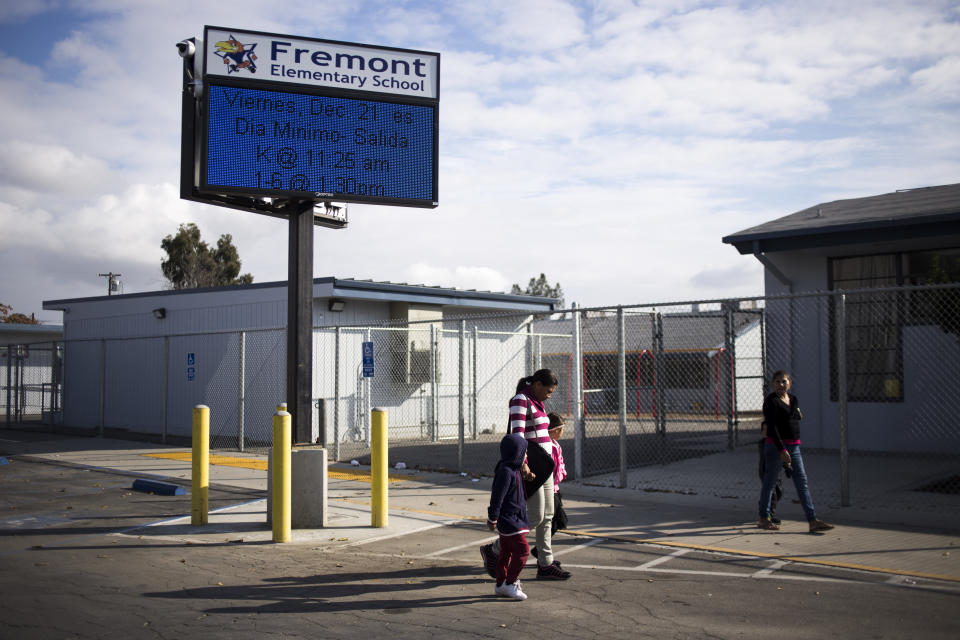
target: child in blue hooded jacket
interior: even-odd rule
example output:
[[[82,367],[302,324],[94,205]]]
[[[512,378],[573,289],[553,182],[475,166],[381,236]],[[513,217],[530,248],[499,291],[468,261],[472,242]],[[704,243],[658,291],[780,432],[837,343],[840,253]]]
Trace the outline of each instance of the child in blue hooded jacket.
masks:
[[[527,450],[527,441],[521,434],[508,434],[500,442],[501,458],[495,469],[487,521],[488,529],[499,531],[500,551],[496,571],[496,595],[521,600],[528,598],[520,587],[519,576],[530,554],[526,538],[529,528],[521,470]]]

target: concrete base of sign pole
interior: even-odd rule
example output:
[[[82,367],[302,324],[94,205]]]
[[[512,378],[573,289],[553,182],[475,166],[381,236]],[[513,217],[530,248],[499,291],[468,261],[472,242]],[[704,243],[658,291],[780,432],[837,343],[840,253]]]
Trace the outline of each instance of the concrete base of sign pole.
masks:
[[[323,528],[327,526],[328,475],[327,470],[327,452],[323,447],[315,445],[297,445],[292,449],[291,462],[291,529],[306,529]],[[268,493],[266,517],[268,526],[272,526],[272,451],[268,457]]]

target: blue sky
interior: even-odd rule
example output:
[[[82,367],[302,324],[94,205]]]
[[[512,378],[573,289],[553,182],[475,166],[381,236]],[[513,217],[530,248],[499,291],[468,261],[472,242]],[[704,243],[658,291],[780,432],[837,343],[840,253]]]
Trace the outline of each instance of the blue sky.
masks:
[[[41,311],[41,301],[103,294],[107,285],[98,272],[121,272],[124,293],[163,289],[160,240],[184,222],[196,222],[208,241],[230,232],[247,270],[260,282],[286,278],[286,225],[280,220],[182,201],[178,199],[180,64],[173,45],[210,25],[441,52],[439,208],[430,210],[351,205],[347,230],[316,229],[314,274],[503,291],[542,272],[563,286],[568,300],[591,306],[755,295],[762,291],[761,265],[719,241],[723,236],[820,202],[960,181],[960,4],[953,2],[658,2],[545,0],[472,2],[205,1],[32,0],[0,8],[0,216],[0,302],[56,323],[59,313]]]

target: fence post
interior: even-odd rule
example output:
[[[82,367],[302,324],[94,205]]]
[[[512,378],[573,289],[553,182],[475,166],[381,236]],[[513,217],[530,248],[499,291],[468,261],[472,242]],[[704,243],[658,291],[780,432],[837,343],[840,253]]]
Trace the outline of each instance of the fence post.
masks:
[[[12,376],[13,346],[15,345],[9,344],[7,346],[7,365],[6,388],[6,426],[9,427],[12,421],[11,411],[12,409]]]
[[[368,448],[371,444],[372,410],[372,377],[364,377],[363,380],[365,388],[365,438]],[[366,331],[365,338],[367,342],[372,342],[372,331],[368,328]]]
[[[730,451],[734,449],[733,428],[733,424],[734,402],[735,394],[734,390],[735,380],[732,374],[734,369],[733,330],[733,318],[732,309],[727,307],[724,317],[724,335],[725,349],[731,373],[729,380],[729,404],[727,414],[727,420],[728,440],[727,447]]]
[[[618,357],[618,371],[617,375],[618,393],[619,437],[619,488],[625,488],[627,484],[627,435],[626,412],[626,391],[625,324],[623,306],[617,306]]]
[[[841,483],[840,489],[842,506],[850,506],[849,460],[847,418],[847,389],[846,366],[846,341],[845,330],[846,326],[845,311],[846,294],[839,294],[837,326],[838,364],[838,392],[840,465]]]
[[[765,398],[767,394],[767,382],[768,378],[767,363],[767,329],[766,324],[767,320],[766,307],[766,300],[765,305],[761,312],[760,333],[761,373],[761,378],[762,382],[761,389],[761,397]]]
[[[475,441],[478,437],[478,423],[479,419],[478,398],[478,327],[474,325],[473,334],[473,359],[472,364],[473,368],[472,383],[472,404],[471,408],[472,414],[472,436]]]
[[[56,410],[60,413],[62,418],[64,410],[64,400],[63,391],[65,387],[65,376],[66,370],[65,365],[66,343],[62,342],[57,352],[57,381]]]
[[[533,339],[533,320],[531,316],[526,326],[527,337],[526,335],[526,347],[528,367],[527,366],[528,375],[536,370],[536,360]]]
[[[437,442],[439,438],[439,421],[438,412],[439,404],[437,396],[438,391],[437,376],[438,362],[437,335],[437,329],[435,325],[430,323],[430,380],[431,400],[430,405],[431,409],[430,424],[432,442]]]
[[[654,314],[653,331],[653,378],[655,413],[655,430],[661,437],[665,437],[666,431],[666,401],[663,389],[663,358],[664,352],[662,315],[659,311]]]
[[[99,399],[100,400],[99,431],[99,436],[102,438],[104,434],[105,420],[105,407],[106,397],[105,393],[106,375],[106,351],[105,338],[100,340],[101,346],[101,359]]]
[[[238,410],[238,447],[239,451],[243,452],[245,448],[245,354],[246,332],[241,330],[239,349],[240,353],[239,364],[239,387]]]
[[[465,410],[464,406],[465,396],[464,372],[465,358],[465,320],[461,320],[460,324],[458,346],[458,472],[463,472],[463,454],[465,434]]]
[[[27,350],[25,344],[20,347],[20,354],[17,360],[16,370],[17,390],[15,408],[18,423],[23,423],[26,410],[27,395],[25,377],[26,356]]]
[[[340,435],[339,431],[340,425],[340,350],[341,326],[335,327],[334,364],[334,399],[333,418],[334,462],[340,460]]]
[[[49,416],[49,425],[53,426],[55,419],[55,399],[58,373],[57,372],[57,342],[51,342],[50,363],[50,393]]]
[[[161,443],[166,445],[168,425],[168,413],[167,413],[169,397],[169,336],[163,336],[163,343],[162,372],[161,395],[162,406],[161,409]]]
[[[198,405],[193,408],[192,445],[191,524],[195,526],[208,524],[209,500],[209,421],[210,411],[208,406]]]
[[[573,324],[573,358],[572,369],[573,387],[572,391],[574,419],[574,442],[575,462],[574,475],[577,480],[583,481],[583,434],[585,427],[585,422],[583,410],[583,369],[581,335],[581,315],[577,303],[571,305]]]
[[[542,359],[542,345],[543,335],[538,333],[537,337],[536,360],[536,370],[543,368]]]

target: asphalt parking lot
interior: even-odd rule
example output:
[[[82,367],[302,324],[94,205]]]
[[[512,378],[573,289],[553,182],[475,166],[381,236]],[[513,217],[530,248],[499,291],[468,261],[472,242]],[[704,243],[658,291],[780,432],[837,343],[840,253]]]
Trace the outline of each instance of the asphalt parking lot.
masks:
[[[627,541],[616,535],[558,535],[557,556],[575,575],[567,582],[536,581],[531,568],[521,577],[530,600],[515,603],[494,597],[492,581],[480,570],[478,547],[492,536],[478,519],[447,513],[441,501],[415,514],[412,525],[353,538],[333,528],[282,546],[249,534],[250,526],[268,532],[264,523],[245,524],[246,534],[224,529],[202,535],[189,525],[190,495],[160,496],[131,491],[131,475],[12,455],[0,471],[3,487],[3,515],[0,519],[0,584],[6,601],[0,616],[0,636],[7,638],[251,638],[271,634],[287,638],[344,638],[449,636],[482,638],[547,633],[554,637],[675,638],[749,638],[770,635],[772,628],[802,639],[836,635],[854,638],[955,638],[958,619],[955,606],[960,586],[954,582],[676,546]],[[215,485],[211,489],[211,512],[256,511],[265,496],[261,490]],[[340,489],[344,505],[362,509],[363,482]]]

